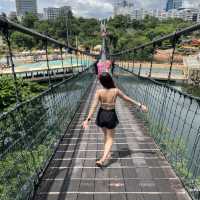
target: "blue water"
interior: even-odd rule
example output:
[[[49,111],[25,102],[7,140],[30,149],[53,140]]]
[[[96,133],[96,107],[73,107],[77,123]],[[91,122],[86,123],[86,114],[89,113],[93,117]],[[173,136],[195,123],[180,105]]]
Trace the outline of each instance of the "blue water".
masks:
[[[42,61],[40,62],[31,63],[23,64],[19,64],[16,66],[31,68],[46,67],[47,65],[46,61]],[[72,62],[71,64],[71,59],[68,59],[63,61],[64,67],[66,67],[66,65],[72,65],[70,64],[75,65],[86,65],[87,63],[87,61],[86,60],[82,60],[82,63],[80,59],[78,61],[74,58],[73,57]],[[62,61],[60,60],[55,60],[53,61],[49,61],[49,66],[52,67],[57,67],[61,66],[62,68]],[[89,64],[91,64],[91,61],[88,61]]]

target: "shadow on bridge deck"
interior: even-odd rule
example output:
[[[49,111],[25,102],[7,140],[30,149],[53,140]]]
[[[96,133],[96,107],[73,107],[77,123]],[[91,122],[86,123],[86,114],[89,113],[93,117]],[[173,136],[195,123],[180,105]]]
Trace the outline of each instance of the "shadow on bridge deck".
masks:
[[[83,130],[81,127],[82,120],[86,117],[89,106],[91,102],[92,92],[82,103],[79,110],[74,119],[74,121],[61,142],[57,151],[42,178],[35,195],[34,200],[124,200],[188,200],[190,198],[177,177],[171,168],[169,164],[162,155],[158,147],[152,138],[148,136],[146,127],[144,122],[139,119],[135,116],[136,109],[127,105],[118,99],[116,109],[121,123],[119,125],[116,130],[115,142],[113,146],[112,155],[112,159],[108,162],[103,170],[95,167],[95,160],[100,157],[103,147],[103,133],[95,126],[95,117],[92,121],[89,130]],[[94,84],[92,90],[94,91],[99,86]]]

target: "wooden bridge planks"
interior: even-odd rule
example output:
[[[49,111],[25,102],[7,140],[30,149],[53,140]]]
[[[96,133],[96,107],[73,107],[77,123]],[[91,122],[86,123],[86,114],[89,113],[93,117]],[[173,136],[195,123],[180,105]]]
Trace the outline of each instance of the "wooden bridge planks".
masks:
[[[44,175],[36,192],[34,200],[189,200],[190,198],[184,189],[180,181],[176,176],[169,164],[162,155],[152,138],[147,134],[147,130],[144,123],[137,118],[134,113],[138,111],[128,106],[121,101],[117,102],[117,112],[121,122],[116,131],[116,136],[112,151],[112,159],[106,163],[106,167],[102,170],[95,166],[95,161],[102,154],[103,146],[103,134],[100,129],[95,126],[95,119],[92,120],[90,128],[84,131],[81,127],[81,123],[86,116],[88,108],[91,102],[91,93],[86,103],[80,109],[76,115],[75,120],[61,142],[55,155]]]

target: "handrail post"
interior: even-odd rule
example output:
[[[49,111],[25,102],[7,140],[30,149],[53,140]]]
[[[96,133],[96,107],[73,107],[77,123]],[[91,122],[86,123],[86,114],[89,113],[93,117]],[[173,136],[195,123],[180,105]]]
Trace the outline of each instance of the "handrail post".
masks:
[[[74,76],[73,62],[72,57],[72,53],[70,57],[71,69]]]
[[[133,62],[132,73],[134,73],[135,63],[135,49],[133,52]]]
[[[119,62],[121,68],[122,66],[122,55],[120,55],[120,64]]]
[[[124,68],[124,65],[123,54],[121,55],[122,61],[122,68]]]
[[[139,77],[141,74],[142,64],[140,59],[140,65],[138,75]],[[144,48],[141,48],[141,55],[143,58],[143,54]]]
[[[78,74],[79,72],[79,68],[78,57],[78,53],[79,52],[75,51],[76,61],[77,68],[78,70]]]
[[[153,47],[151,59],[150,69],[149,76],[151,78],[152,73],[153,61],[155,52],[156,44],[157,43],[153,43]]]
[[[170,66],[168,78],[168,83],[170,81],[171,77],[173,64],[174,60],[174,56],[176,48],[176,45],[178,38],[179,37],[175,34],[173,38],[172,45],[173,49],[170,63]]]
[[[128,55],[128,66],[127,70],[129,71],[129,63],[130,53],[128,53],[127,57]]]
[[[48,41],[46,40],[44,40],[45,46],[46,61],[47,67],[48,79],[49,83],[49,87],[53,86],[51,84],[51,75],[49,63],[48,52]]]
[[[81,59],[81,66],[83,72],[84,70],[82,58],[82,51],[80,55]]]
[[[8,52],[10,59],[10,63],[11,65],[13,78],[14,82],[15,92],[16,104],[19,104],[21,101],[19,95],[20,97],[20,93],[18,87],[17,78],[15,70],[15,65],[13,59],[13,55],[11,46],[10,35],[9,31],[7,26],[5,26],[2,31],[3,34],[5,38],[8,48]]]
[[[63,55],[62,46],[60,46],[60,53],[61,59],[61,63],[63,70],[63,80],[65,77],[65,72],[63,60]]]
[[[140,76],[141,75],[141,71],[142,65],[140,62],[139,72],[138,70],[138,76]]]

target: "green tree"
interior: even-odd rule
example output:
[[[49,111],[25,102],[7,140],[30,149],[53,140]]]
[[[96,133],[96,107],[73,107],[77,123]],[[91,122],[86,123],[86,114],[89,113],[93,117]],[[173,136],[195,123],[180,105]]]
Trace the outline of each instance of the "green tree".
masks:
[[[15,88],[14,82],[12,76],[7,77],[3,76],[1,77],[0,78],[0,109],[1,113],[5,109],[9,108],[9,106],[15,103],[16,103]],[[17,88],[18,86],[21,101],[24,101],[45,90],[48,87],[40,85],[37,83],[32,82],[23,80],[24,79],[18,79],[17,84]]]
[[[26,13],[24,17],[22,19],[22,25],[28,28],[34,28],[34,23],[38,21],[38,17],[35,15],[31,13]]]
[[[22,32],[13,32],[11,36],[11,37],[13,44],[19,48],[29,49],[30,50],[36,45],[35,41],[33,37],[26,34],[20,33]]]

